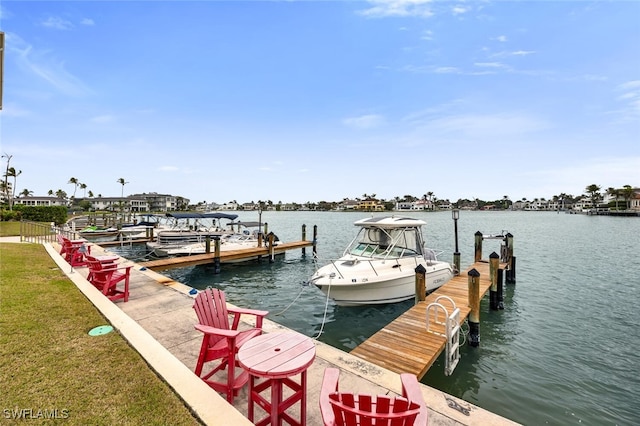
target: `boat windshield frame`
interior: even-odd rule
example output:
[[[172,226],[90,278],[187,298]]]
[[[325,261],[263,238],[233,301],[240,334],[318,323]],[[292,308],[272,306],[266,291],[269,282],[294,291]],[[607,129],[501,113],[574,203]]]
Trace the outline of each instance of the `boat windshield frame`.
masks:
[[[396,259],[404,257],[424,257],[424,243],[420,226],[392,227],[370,226],[362,226],[357,234],[344,251],[343,256],[352,256],[360,258],[383,259]]]

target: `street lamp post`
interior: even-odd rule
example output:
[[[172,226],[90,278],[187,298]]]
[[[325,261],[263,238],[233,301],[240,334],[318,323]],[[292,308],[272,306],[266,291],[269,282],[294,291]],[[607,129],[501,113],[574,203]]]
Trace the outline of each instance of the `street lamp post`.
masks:
[[[456,273],[459,274],[460,268],[460,255],[458,243],[458,229],[457,222],[459,218],[459,213],[460,213],[459,209],[455,208],[452,211],[452,217],[454,221],[454,225],[455,247],[455,251],[453,255],[453,261]]]

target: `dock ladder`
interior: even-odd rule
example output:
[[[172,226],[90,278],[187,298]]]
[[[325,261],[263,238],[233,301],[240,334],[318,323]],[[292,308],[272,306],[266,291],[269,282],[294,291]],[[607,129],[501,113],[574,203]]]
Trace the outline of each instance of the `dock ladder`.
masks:
[[[460,309],[456,307],[455,303],[449,296],[439,296],[436,300],[428,305],[426,311],[426,323],[427,331],[446,338],[445,357],[445,375],[448,376],[454,371],[459,361],[460,357],[459,349],[460,345],[459,341],[460,327]],[[452,306],[452,313],[449,315],[448,311],[440,301],[443,299],[447,300]],[[442,310],[444,321],[439,321],[439,314]],[[434,325],[441,331],[444,325],[444,332],[433,329]]]

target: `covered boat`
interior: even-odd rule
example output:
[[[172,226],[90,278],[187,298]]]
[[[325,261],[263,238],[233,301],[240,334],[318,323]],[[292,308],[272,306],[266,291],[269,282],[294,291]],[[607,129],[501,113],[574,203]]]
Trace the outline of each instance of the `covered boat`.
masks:
[[[166,214],[167,221],[171,223],[170,228],[159,231],[154,242],[147,242],[147,247],[153,255],[160,257],[164,257],[181,250],[181,248],[195,244],[204,244],[207,238],[220,237],[230,233],[225,224],[220,221],[224,220],[233,221],[239,216],[235,214],[231,214],[215,212],[207,213],[197,213],[175,212]]]

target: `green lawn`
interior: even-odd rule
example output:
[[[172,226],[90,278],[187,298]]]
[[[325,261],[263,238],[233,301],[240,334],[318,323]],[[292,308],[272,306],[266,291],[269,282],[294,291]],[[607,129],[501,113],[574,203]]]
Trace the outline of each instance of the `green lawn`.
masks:
[[[20,221],[0,221],[0,237],[9,236],[20,236]]]
[[[108,324],[104,318],[55,264],[41,245],[0,243],[0,411],[0,418],[10,420],[20,416],[42,420],[47,416],[55,415],[67,424],[88,425],[139,425],[143,424],[192,425],[199,423],[182,401],[148,366],[135,350],[115,331],[95,338],[87,334],[95,326]]]

